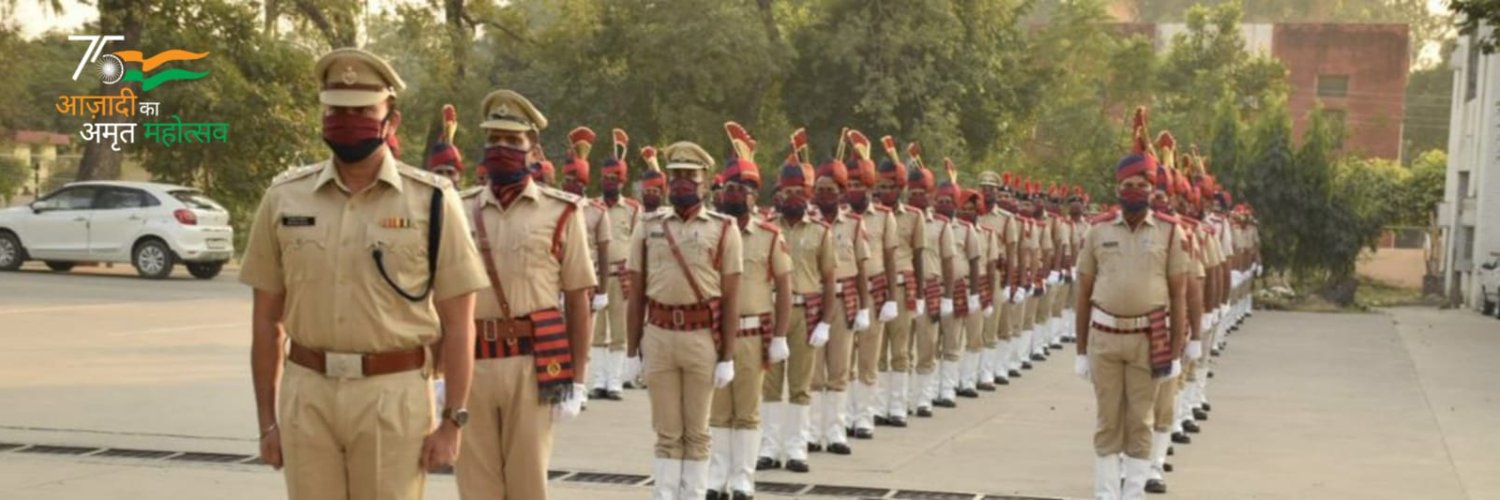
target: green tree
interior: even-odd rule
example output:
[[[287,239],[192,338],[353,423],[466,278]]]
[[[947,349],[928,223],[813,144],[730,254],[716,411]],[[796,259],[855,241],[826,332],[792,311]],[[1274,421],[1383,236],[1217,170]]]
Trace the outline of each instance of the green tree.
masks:
[[[1392,200],[1398,200],[1399,212],[1395,218],[1395,222],[1402,225],[1426,227],[1431,224],[1432,216],[1438,203],[1442,201],[1447,172],[1447,155],[1443,150],[1433,149],[1419,155],[1409,168],[1409,174],[1405,178],[1401,193]]]
[[[24,186],[31,176],[31,170],[24,162],[9,156],[0,156],[0,202],[0,206],[9,206],[12,198]]]
[[[1459,15],[1459,34],[1467,36],[1472,34],[1481,33],[1481,28],[1486,25],[1492,28],[1500,26],[1500,0],[1448,0],[1448,8],[1454,13]],[[1476,41],[1479,48],[1484,54],[1492,54],[1500,49],[1500,38],[1492,30],[1489,35],[1481,37]]]

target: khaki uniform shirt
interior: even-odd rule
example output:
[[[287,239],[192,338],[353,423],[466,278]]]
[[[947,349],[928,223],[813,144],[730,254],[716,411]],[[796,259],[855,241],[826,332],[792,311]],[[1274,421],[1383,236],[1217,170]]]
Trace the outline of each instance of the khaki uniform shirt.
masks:
[[[703,294],[703,301],[721,297],[721,277],[742,273],[743,267],[742,239],[733,219],[706,209],[700,209],[697,214],[688,219],[681,218],[673,211],[650,214],[637,227],[632,239],[630,256],[627,262],[628,271],[645,272],[645,291],[648,299],[667,305],[683,305],[700,303],[683,268],[675,258],[666,238],[666,231],[670,231],[685,262],[687,269]]]
[[[1052,235],[1053,243],[1053,247],[1056,253],[1061,256],[1061,259],[1065,259],[1072,254],[1073,250],[1071,244],[1073,227],[1071,222],[1060,216],[1051,216],[1053,231]],[[1065,260],[1059,260],[1059,262],[1065,262]]]
[[[587,250],[588,242],[582,208],[587,201],[570,193],[541,187],[534,183],[529,184],[508,208],[502,208],[489,189],[484,189],[464,199],[468,220],[473,223],[473,210],[482,205],[486,233],[489,237],[496,271],[512,317],[520,317],[541,310],[559,308],[559,293],[597,286],[595,263]],[[475,319],[499,319],[505,317],[492,286],[480,291],[476,301]],[[555,235],[560,241],[560,252],[555,256],[552,250]],[[569,206],[575,207],[567,217],[562,216]]]
[[[600,258],[607,257],[598,255],[600,247],[611,242],[613,227],[607,212],[608,208],[601,201],[591,200],[584,200],[584,213],[586,229],[589,240],[588,250],[591,261],[598,262]]]
[[[1015,225],[1015,216],[998,207],[979,217],[979,224],[992,232],[996,244],[992,253],[995,259],[1004,259],[1009,258],[1009,249],[1019,241],[1018,231]]]
[[[954,280],[969,278],[971,260],[978,259],[983,256],[982,235],[978,234],[973,225],[956,220],[951,223],[956,250],[956,257],[953,264]]]
[[[744,263],[742,276],[739,283],[739,315],[744,316],[758,315],[773,312],[774,305],[775,278],[791,271],[792,261],[788,248],[779,228],[773,224],[753,219],[740,232],[742,238]]]
[[[1022,273],[1019,278],[1024,281],[1028,277],[1023,273],[1028,270],[1034,273],[1038,271],[1043,261],[1042,248],[1042,238],[1043,232],[1040,227],[1040,222],[1033,218],[1023,217],[1019,220],[1018,226],[1021,231],[1019,247],[1025,250],[1027,258],[1024,262],[1018,262],[1019,269]],[[1029,282],[1023,282],[1023,286],[1033,285]],[[1035,275],[1030,277],[1034,279]]]
[[[309,348],[334,352],[373,353],[406,350],[433,343],[439,337],[440,321],[433,303],[472,292],[487,286],[458,194],[447,180],[399,163],[388,155],[378,174],[377,180],[362,192],[353,193],[342,183],[331,160],[291,170],[274,179],[261,201],[249,235],[239,280],[258,290],[285,295],[284,326],[290,339]],[[432,300],[412,302],[398,295],[380,275],[371,253],[375,248],[383,249],[383,263],[391,279],[408,293],[422,292],[428,284],[428,230],[431,195],[439,188],[443,194],[443,215]]]
[[[920,211],[904,205],[900,205],[892,211],[895,222],[895,236],[897,240],[897,245],[894,250],[893,258],[897,272],[909,272],[914,271],[914,259],[927,245],[927,225],[925,215]],[[928,266],[924,261],[924,267]]]
[[[605,202],[606,212],[609,220],[610,230],[609,241],[620,243],[609,247],[608,264],[622,263],[628,258],[629,250],[624,243],[630,241],[634,228],[638,225],[642,215],[643,209],[639,202],[622,196],[616,204],[611,207]],[[604,203],[601,199],[600,203]]]
[[[926,228],[926,244],[922,250],[925,278],[930,279],[942,279],[942,263],[953,259],[957,252],[957,245],[953,233],[952,225],[947,219],[934,216],[930,214],[923,214]]]
[[[789,248],[792,259],[792,291],[799,295],[822,293],[823,273],[835,271],[837,264],[831,228],[827,224],[805,215],[802,219],[789,224],[784,217],[780,219],[783,229],[783,237]]]
[[[841,280],[857,276],[859,269],[858,261],[865,261],[865,265],[869,266],[870,249],[867,241],[868,233],[861,217],[855,216],[844,210],[840,210],[839,214],[830,224],[834,244],[836,263],[835,279]]]
[[[887,252],[894,252],[899,244],[898,230],[893,211],[885,206],[873,205],[862,217],[865,227],[869,255],[866,264],[866,274],[871,277],[885,272],[884,259]]]
[[[1122,214],[1116,212],[1093,224],[1088,230],[1078,261],[1079,272],[1096,276],[1091,301],[1108,313],[1127,317],[1143,315],[1170,304],[1168,277],[1182,275],[1191,271],[1193,266],[1183,234],[1176,224],[1163,219],[1157,214],[1149,213],[1137,229],[1131,230]]]

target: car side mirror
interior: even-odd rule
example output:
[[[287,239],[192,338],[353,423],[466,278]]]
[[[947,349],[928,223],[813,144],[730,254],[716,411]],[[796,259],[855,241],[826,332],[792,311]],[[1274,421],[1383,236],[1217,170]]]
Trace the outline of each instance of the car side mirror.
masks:
[[[28,205],[34,214],[38,214],[42,211],[43,205],[41,201],[34,201]]]

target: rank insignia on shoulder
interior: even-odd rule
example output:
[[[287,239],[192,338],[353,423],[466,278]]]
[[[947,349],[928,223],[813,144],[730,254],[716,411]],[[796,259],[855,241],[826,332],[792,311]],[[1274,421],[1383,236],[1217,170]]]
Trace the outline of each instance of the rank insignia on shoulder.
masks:
[[[1108,241],[1100,243],[1103,248],[1113,248],[1118,246],[1120,244],[1116,241]]]
[[[392,229],[412,228],[410,220],[405,218],[390,217],[388,218],[382,218],[379,222],[381,227]]]
[[[648,233],[648,236],[652,238],[663,238],[665,237],[665,233],[660,231],[652,231]]]
[[[315,217],[309,216],[282,216],[281,221],[281,226],[294,227],[306,227],[315,226],[316,222]]]

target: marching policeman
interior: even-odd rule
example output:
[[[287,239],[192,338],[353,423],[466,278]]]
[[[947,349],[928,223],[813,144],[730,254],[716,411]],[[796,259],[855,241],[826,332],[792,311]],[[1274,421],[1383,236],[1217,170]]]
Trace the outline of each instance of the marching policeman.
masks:
[[[902,195],[908,183],[908,173],[897,149],[897,142],[890,136],[884,136],[882,144],[889,158],[878,165],[874,194],[882,209],[891,212],[895,222],[894,229],[897,245],[890,254],[894,266],[895,282],[891,289],[891,300],[898,306],[898,316],[884,324],[879,360],[880,378],[874,418],[874,424],[906,428],[910,374],[912,365],[911,335],[914,318],[925,314],[925,304],[922,295],[926,273],[924,263],[923,252],[927,245],[927,217],[922,211],[902,203]]]
[[[387,146],[401,122],[394,98],[405,86],[385,60],[362,50],[344,47],[320,57],[313,72],[321,87],[323,138],[332,151],[332,159],[285,172],[266,190],[251,228],[240,280],[254,289],[252,367],[259,424],[261,460],[284,471],[291,499],[422,499],[426,469],[452,464],[458,452],[471,376],[474,292],[487,285],[458,196],[447,180],[398,162]],[[444,351],[447,405],[439,423],[434,416],[429,345]]]
[[[669,198],[672,210],[649,214],[635,230],[627,263],[632,282],[643,286],[632,290],[627,327],[630,336],[627,348],[633,363],[643,363],[651,401],[652,425],[657,434],[654,470],[656,499],[705,498],[710,447],[709,416],[714,388],[727,386],[735,375],[733,352],[739,328],[738,282],[743,268],[742,240],[734,219],[708,210],[702,205],[714,159],[698,145],[688,142],[678,142],[662,150],[670,177]]]
[[[992,375],[988,380],[980,378],[985,352],[984,330],[988,319],[995,316],[991,292],[994,264],[998,257],[995,248],[998,237],[979,223],[978,217],[987,211],[982,195],[975,189],[963,189],[960,194],[957,217],[972,234],[978,255],[973,264],[968,316],[964,320],[964,335],[961,346],[963,350],[960,359],[961,374],[958,395],[970,398],[977,398],[979,389],[995,391]]]
[[[836,157],[823,163],[816,171],[812,201],[824,222],[830,225],[836,258],[835,285],[836,299],[830,304],[824,304],[825,321],[830,325],[829,339],[822,352],[815,356],[812,381],[813,397],[809,451],[828,450],[832,454],[847,455],[853,452],[847,443],[846,426],[849,414],[846,402],[855,335],[868,329],[871,324],[868,305],[863,302],[868,293],[866,268],[869,256],[867,236],[863,218],[844,209],[843,203],[849,180],[845,163]]]
[[[1008,173],[1003,176],[993,171],[984,171],[979,176],[980,188],[985,204],[990,209],[979,217],[978,223],[995,236],[993,252],[996,258],[987,270],[993,277],[989,279],[990,293],[994,298],[996,313],[985,319],[984,334],[985,351],[982,360],[979,389],[984,390],[994,390],[994,384],[1006,385],[1010,383],[1005,363],[1006,356],[1010,347],[1011,325],[1015,311],[1006,291],[1008,271],[1014,267],[1019,253],[1018,246],[1019,239],[1012,197],[1004,188]]]
[[[465,445],[456,471],[460,497],[468,499],[509,498],[546,498],[553,422],[577,416],[584,401],[592,318],[588,312],[589,293],[597,284],[583,213],[587,200],[574,194],[541,186],[528,175],[525,156],[537,146],[536,137],[548,122],[526,97],[509,90],[495,90],[483,100],[484,119],[479,126],[487,133],[483,166],[490,177],[488,186],[464,198],[464,205],[475,232],[489,287],[480,292],[475,314],[476,341],[471,349],[475,373],[469,425],[465,427]]]
[[[613,231],[608,214],[608,208],[602,200],[593,200],[586,198],[585,191],[591,176],[591,167],[587,159],[597,135],[588,127],[580,126],[570,131],[568,137],[570,145],[567,160],[564,164],[559,189],[584,199],[583,214],[591,262],[595,263],[596,281],[598,285],[594,291],[589,307],[597,316],[609,303],[608,287],[609,281],[608,264]],[[596,388],[591,394],[603,399],[610,399],[607,388],[610,371],[608,347],[611,339],[605,335],[603,349],[591,349],[591,354],[601,361],[600,366],[604,369],[593,372],[590,386]],[[617,390],[615,398],[620,397]]]
[[[462,156],[453,141],[456,130],[456,110],[450,103],[442,107],[443,127],[439,139],[429,146],[426,156],[425,166],[428,171],[448,179],[456,190],[462,187],[463,169]]]
[[[961,395],[978,397],[972,386],[961,392],[962,368],[965,332],[970,314],[980,314],[977,294],[972,285],[977,281],[978,262],[983,255],[980,238],[972,224],[958,218],[958,211],[962,198],[962,189],[958,182],[956,166],[946,157],[944,161],[948,179],[938,186],[934,209],[937,216],[949,222],[952,226],[954,244],[958,249],[952,265],[952,281],[945,300],[940,307],[940,341],[939,388],[935,406],[956,409],[956,396]]]
[[[850,187],[845,194],[845,200],[852,214],[864,221],[865,237],[870,254],[864,266],[868,293],[862,300],[871,307],[879,307],[879,316],[865,331],[857,332],[854,341],[854,384],[849,392],[852,421],[845,425],[852,425],[852,436],[858,439],[870,439],[874,437],[877,397],[882,389],[878,384],[878,359],[886,325],[900,316],[892,290],[897,282],[896,248],[899,244],[896,220],[893,211],[882,205],[871,205],[870,190],[876,187],[877,179],[875,165],[871,159],[872,145],[869,139],[857,130],[849,130],[846,135],[852,154],[845,164],[851,174]]]
[[[1175,375],[1186,340],[1186,280],[1192,265],[1184,236],[1173,218],[1149,209],[1157,160],[1147,152],[1143,108],[1136,113],[1135,151],[1120,161],[1115,169],[1121,210],[1094,218],[1079,256],[1079,292],[1076,307],[1077,355],[1074,371],[1092,382],[1099,414],[1094,439],[1096,458],[1095,499],[1142,498],[1149,474],[1153,405],[1160,380]],[[1120,485],[1122,453],[1125,482]]]
[[[908,392],[913,413],[919,417],[932,417],[932,408],[938,397],[938,343],[941,317],[952,314],[953,304],[949,298],[955,277],[954,262],[958,257],[951,219],[931,208],[933,198],[937,197],[932,173],[921,161],[919,145],[915,142],[908,145],[908,157],[912,163],[908,179],[908,203],[923,216],[925,239],[920,256],[924,273],[920,299],[912,326],[912,345],[908,349],[915,353],[913,367],[914,376]]]
[[[714,392],[710,424],[712,443],[707,498],[740,500],[754,496],[754,479],[761,437],[760,412],[765,366],[786,360],[791,355],[786,336],[792,300],[790,277],[792,262],[787,245],[777,225],[756,218],[756,194],[760,187],[759,170],[753,162],[754,141],[745,129],[737,123],[727,122],[726,127],[735,155],[727,159],[718,207],[720,212],[735,218],[742,238],[744,265],[739,292],[740,315],[734,350],[735,376],[730,384]]]
[[[608,245],[603,264],[605,284],[600,296],[596,296],[595,304],[603,306],[598,310],[595,324],[593,356],[597,375],[592,386],[591,399],[620,400],[625,378],[626,315],[627,299],[632,284],[625,266],[628,253],[626,243],[641,219],[643,208],[639,202],[622,194],[628,175],[627,157],[629,137],[623,130],[613,129],[612,136],[614,145],[612,157],[605,161],[601,169],[600,184],[601,196],[597,203],[605,212],[602,219],[608,228],[608,240],[618,244]]]

